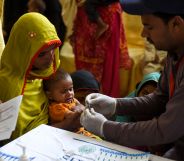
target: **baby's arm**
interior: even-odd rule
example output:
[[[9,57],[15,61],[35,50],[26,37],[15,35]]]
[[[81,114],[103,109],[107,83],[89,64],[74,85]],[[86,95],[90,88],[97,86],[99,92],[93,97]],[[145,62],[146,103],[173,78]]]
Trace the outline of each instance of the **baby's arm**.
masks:
[[[76,112],[70,111],[68,111],[65,115],[65,119],[59,122],[53,123],[52,122],[51,126],[67,130],[72,131],[74,131],[77,127],[78,129],[78,126],[80,127],[81,125],[76,125],[76,123],[75,123],[78,118],[79,118],[80,114]]]
[[[85,107],[85,106],[81,104],[77,99],[76,102],[76,106],[74,106],[70,109],[72,110],[70,111],[77,112],[80,114],[84,111]]]

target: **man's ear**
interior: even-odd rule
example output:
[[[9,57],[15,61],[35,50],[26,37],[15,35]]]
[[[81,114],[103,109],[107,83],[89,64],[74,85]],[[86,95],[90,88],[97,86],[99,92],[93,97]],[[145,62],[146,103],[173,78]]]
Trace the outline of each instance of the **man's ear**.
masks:
[[[174,19],[171,20],[171,22],[174,28],[175,27],[181,27],[182,25],[182,29],[184,24],[184,19],[180,16],[176,16],[172,18]]]

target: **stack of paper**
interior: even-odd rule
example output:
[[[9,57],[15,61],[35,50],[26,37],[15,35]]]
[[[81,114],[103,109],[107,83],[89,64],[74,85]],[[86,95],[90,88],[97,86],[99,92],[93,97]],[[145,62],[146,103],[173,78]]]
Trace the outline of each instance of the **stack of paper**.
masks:
[[[12,133],[15,129],[18,116],[19,109],[22,99],[22,95],[21,95],[19,96],[18,96],[8,101],[1,104],[0,105],[0,140],[4,140],[10,138],[10,137]]]

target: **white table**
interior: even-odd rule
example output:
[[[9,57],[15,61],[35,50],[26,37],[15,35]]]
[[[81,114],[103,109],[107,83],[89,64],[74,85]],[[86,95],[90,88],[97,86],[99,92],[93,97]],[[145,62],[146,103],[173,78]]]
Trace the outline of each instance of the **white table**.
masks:
[[[167,159],[152,155],[147,155],[143,152],[132,149],[115,144],[105,141],[100,141],[87,137],[67,131],[56,128],[46,125],[41,125],[6,145],[0,148],[0,155],[3,161],[9,160],[11,161],[16,160],[18,161],[20,155],[22,155],[22,149],[20,146],[26,147],[26,154],[29,159],[35,161],[64,161],[68,160],[73,161],[97,161],[95,160],[104,161],[112,161],[110,160],[117,161],[146,161],[148,156],[150,161],[170,161]],[[1,155],[5,155],[2,157]]]

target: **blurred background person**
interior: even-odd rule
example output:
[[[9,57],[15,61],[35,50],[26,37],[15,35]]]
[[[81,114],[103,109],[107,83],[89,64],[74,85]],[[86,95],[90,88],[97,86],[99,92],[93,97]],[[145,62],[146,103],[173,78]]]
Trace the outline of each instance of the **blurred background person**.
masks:
[[[5,43],[8,41],[9,35],[10,32],[13,25],[18,19],[22,14],[33,11],[41,13],[48,18],[55,27],[58,35],[61,41],[63,42],[65,38],[66,28],[61,15],[62,9],[61,2],[60,4],[59,0],[42,0],[44,1],[38,0],[31,0],[27,1],[21,0],[15,0],[13,1],[9,0],[5,0],[4,8],[3,29],[4,33]],[[61,44],[60,48],[60,50],[62,46]]]
[[[122,10],[119,2],[115,2],[111,4],[106,6],[98,6],[97,10],[100,16],[103,20],[109,26],[107,30],[96,40],[95,34],[97,29],[97,24],[91,22],[88,17],[86,13],[85,6],[84,4],[79,6],[78,5],[77,14],[75,18],[72,37],[71,38],[71,42],[73,47],[73,51],[75,56],[75,60],[76,70],[84,69],[91,72],[99,82],[101,85],[101,93],[111,96],[116,97],[120,96],[120,68],[128,69],[126,70],[131,69],[132,64],[132,60],[130,58],[128,53],[126,39],[123,25],[122,14]]]
[[[5,46],[4,41],[3,32],[2,28],[3,18],[3,12],[4,0],[0,1],[0,57],[1,59],[1,55]]]
[[[100,85],[98,81],[96,79],[93,74],[88,71],[84,70],[78,70],[76,71],[72,73],[71,72],[71,77],[73,81],[73,87],[75,92],[75,96],[79,102],[83,104],[84,106],[85,104],[85,99],[88,94],[92,93],[96,92],[94,93],[99,93],[100,91]]]
[[[46,5],[44,1],[45,0],[29,0],[27,5],[28,7],[28,12],[40,12],[38,13],[44,14],[44,13],[46,9]]]

